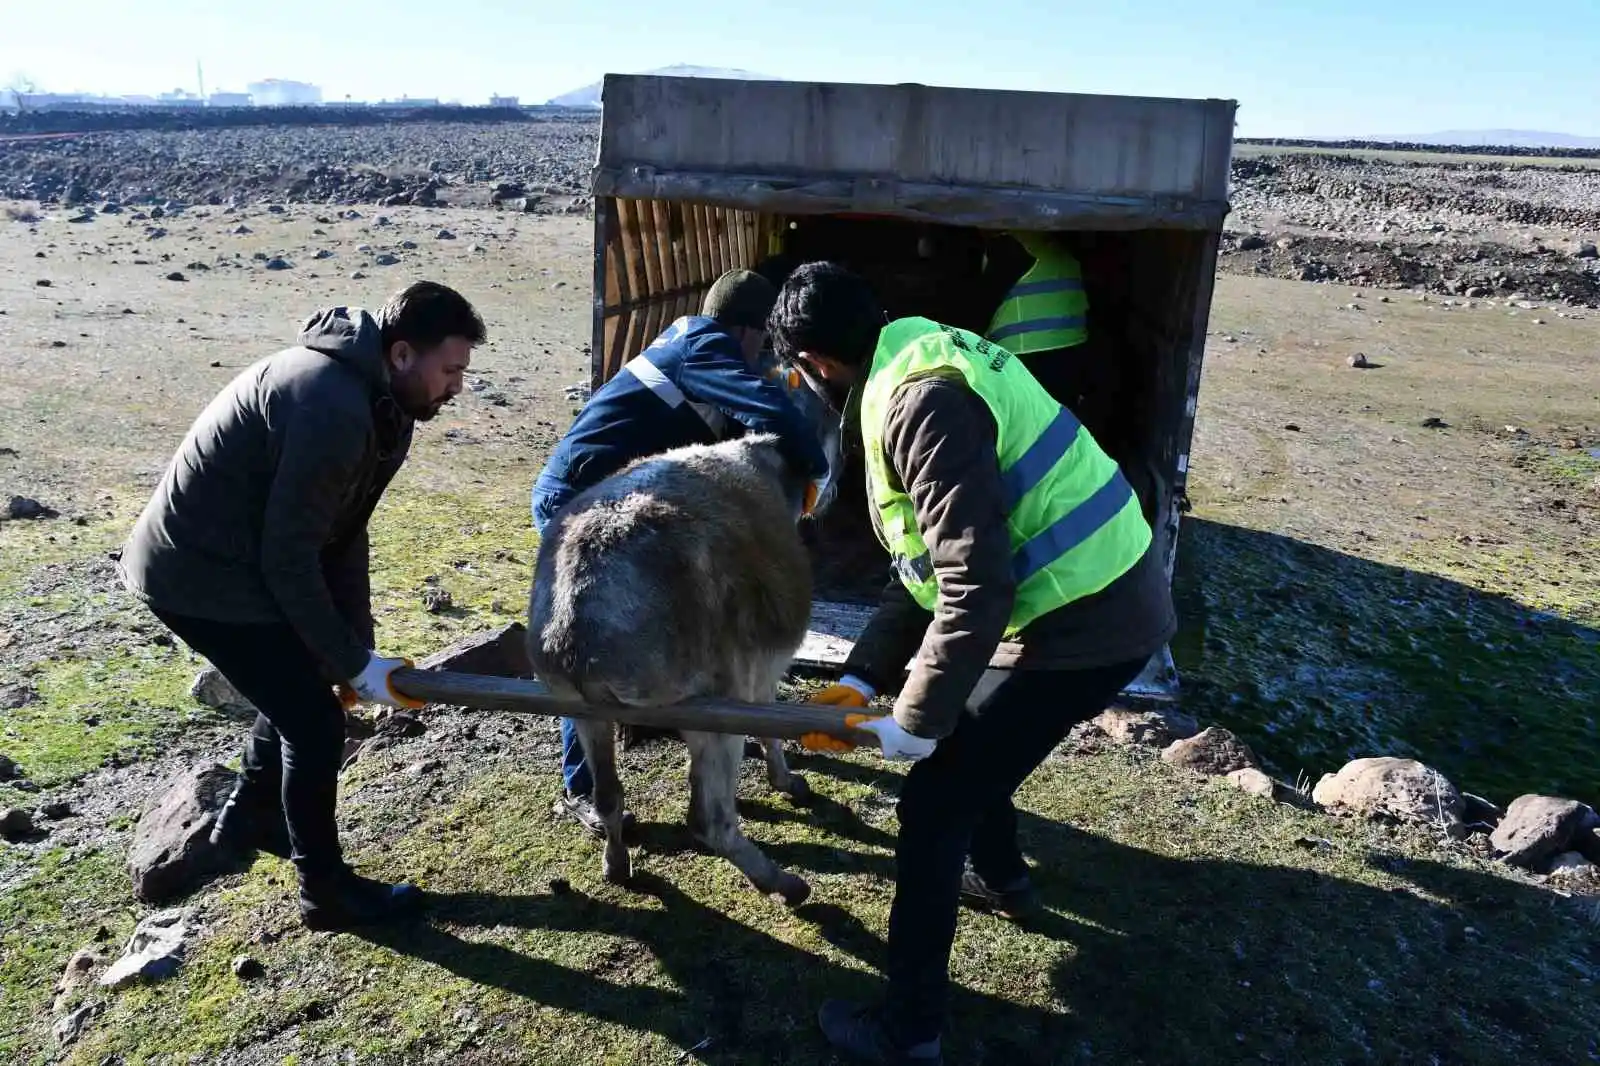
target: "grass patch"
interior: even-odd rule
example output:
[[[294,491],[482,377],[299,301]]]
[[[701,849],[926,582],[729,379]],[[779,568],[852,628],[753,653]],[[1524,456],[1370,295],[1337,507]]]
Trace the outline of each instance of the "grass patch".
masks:
[[[48,1062],[54,1051],[48,1031],[53,989],[71,953],[92,944],[113,953],[133,928],[135,908],[121,856],[99,851],[77,855],[60,848],[42,854],[28,872],[7,857],[0,862],[0,959],[0,1056],[13,1063]],[[78,994],[71,1006],[83,998]]]
[[[1268,533],[1196,519],[1187,524],[1180,584],[1187,632],[1173,650],[1185,677],[1186,701],[1195,713],[1248,733],[1252,744],[1286,776],[1331,771],[1350,758],[1380,753],[1416,757],[1437,767],[1461,787],[1506,801],[1526,791],[1545,791],[1600,802],[1592,766],[1600,743],[1600,633],[1587,625],[1531,610],[1515,600],[1476,587],[1496,561],[1511,580],[1541,573],[1512,557],[1476,561],[1470,585],[1407,567],[1388,566]],[[1436,543],[1427,549],[1431,564],[1449,571],[1453,560],[1438,560]],[[1597,603],[1591,589],[1573,596],[1578,603]]]
[[[310,935],[291,923],[286,867],[264,860],[215,900],[215,930],[176,979],[116,998],[70,1060],[89,1064],[115,1053],[131,1064],[181,1052],[221,1060],[294,1029],[293,1050],[309,1060],[591,1063],[833,1061],[814,1030],[813,1011],[824,997],[874,993],[891,897],[894,771],[867,757],[801,759],[825,802],[807,812],[767,793],[751,763],[742,790],[747,831],[775,858],[812,880],[813,900],[792,913],[750,891],[728,863],[693,851],[683,827],[681,752],[669,749],[627,776],[641,821],[633,890],[603,884],[596,845],[546,812],[554,774],[482,774],[382,856],[359,856],[389,874],[408,871],[438,895],[429,923],[366,937]],[[1024,844],[1035,861],[1046,912],[1024,927],[976,913],[963,916],[953,959],[956,992],[947,1054],[953,1062],[1443,1061],[1473,1064],[1584,1060],[1596,1047],[1570,990],[1600,973],[1600,944],[1581,913],[1462,856],[1442,853],[1425,837],[1274,806],[1130,754],[1048,762],[1022,790]],[[267,978],[242,986],[226,972],[225,962],[254,925],[288,930],[281,940],[248,949],[267,966]]]
[[[77,777],[103,764],[112,755],[127,760],[154,753],[161,739],[198,722],[216,721],[216,713],[194,703],[186,693],[195,665],[182,650],[149,646],[135,650],[118,650],[100,658],[50,661],[36,666],[21,681],[39,694],[37,702],[6,712],[0,728],[0,746],[25,769],[33,783],[46,787]]]
[[[478,497],[397,487],[387,492],[371,523],[373,605],[381,646],[418,655],[445,645],[467,633],[523,618],[538,543],[526,508]],[[453,606],[432,615],[421,609],[425,589],[439,587],[449,594]]]

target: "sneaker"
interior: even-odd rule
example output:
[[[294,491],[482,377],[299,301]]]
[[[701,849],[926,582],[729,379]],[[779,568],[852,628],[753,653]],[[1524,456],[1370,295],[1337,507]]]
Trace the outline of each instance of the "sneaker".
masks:
[[[929,1041],[913,1045],[900,1045],[893,1040],[876,1009],[865,1005],[839,1000],[829,1000],[823,1004],[818,1013],[818,1021],[824,1035],[832,1047],[857,1061],[892,1066],[942,1066],[943,1061],[940,1040],[936,1037]]]
[[[1036,909],[1037,904],[1031,880],[1025,876],[1001,888],[992,887],[979,875],[969,868],[963,874],[961,885],[961,895],[963,902],[1012,920],[1019,920]]]
[[[416,915],[421,908],[425,895],[417,887],[404,882],[392,884],[362,877],[345,865],[330,875],[301,875],[299,879],[299,907],[304,925],[317,930],[333,930],[399,921]]]
[[[552,808],[554,814],[575,820],[587,831],[596,838],[604,839],[606,834],[604,820],[595,808],[591,797],[573,794],[564,790],[562,794],[555,802]],[[630,832],[634,828],[635,818],[634,813],[625,809],[622,816],[623,832]]]
[[[210,835],[211,844],[243,856],[258,850],[286,859],[290,858],[292,848],[282,808],[276,796],[265,798],[259,787],[248,784],[241,778],[218,814]]]

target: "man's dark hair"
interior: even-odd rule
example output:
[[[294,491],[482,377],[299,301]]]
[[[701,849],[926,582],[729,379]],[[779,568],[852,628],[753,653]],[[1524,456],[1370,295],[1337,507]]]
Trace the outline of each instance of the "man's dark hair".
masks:
[[[406,342],[420,352],[428,351],[451,337],[462,337],[475,346],[484,343],[486,331],[483,321],[471,304],[455,290],[435,282],[418,280],[388,299],[376,316],[381,332],[383,349],[387,353],[395,343]]]
[[[785,280],[767,325],[775,351],[781,358],[791,358],[798,352],[805,351],[857,367],[870,361],[886,317],[868,281],[835,262],[821,261],[802,264]]]

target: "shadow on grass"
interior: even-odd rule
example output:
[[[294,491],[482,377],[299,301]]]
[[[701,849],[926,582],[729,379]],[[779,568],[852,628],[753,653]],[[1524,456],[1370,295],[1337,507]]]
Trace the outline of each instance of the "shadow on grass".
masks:
[[[1579,973],[1600,976],[1600,944],[1550,917],[1550,896],[1531,887],[1446,865],[1351,853],[1347,860],[1375,864],[1403,882],[1390,891],[1307,869],[1169,858],[1024,814],[1023,838],[1035,860],[1043,910],[1018,927],[990,915],[966,914],[951,967],[957,983],[946,1047],[948,1062],[1034,1065],[1063,1063],[1399,1062],[1502,1063],[1600,1061],[1600,1050],[1577,1005]],[[365,935],[399,953],[424,960],[463,978],[581,1017],[657,1034],[705,1063],[832,1063],[814,1024],[815,1009],[827,997],[871,998],[880,986],[859,970],[805,951],[696,902],[659,877],[640,872],[631,887],[660,901],[660,909],[629,907],[579,894],[519,896],[466,893],[435,896],[432,925]],[[584,972],[470,937],[470,929],[496,927],[614,935],[671,981],[671,990],[630,981],[637,964]],[[813,900],[793,913],[830,944],[874,970],[883,968],[885,945],[846,905]],[[1016,991],[1015,1000],[962,987],[972,978]],[[861,855],[881,873],[892,859]]]
[[[1182,628],[1173,650],[1183,676],[1186,709],[1237,730],[1289,780],[1304,769],[1313,779],[1352,758],[1380,754],[1413,756],[1439,768],[1460,787],[1505,803],[1523,792],[1546,792],[1600,803],[1600,785],[1592,769],[1600,755],[1600,633],[1454,581],[1361,559],[1275,534],[1191,519],[1183,527],[1177,587]]]

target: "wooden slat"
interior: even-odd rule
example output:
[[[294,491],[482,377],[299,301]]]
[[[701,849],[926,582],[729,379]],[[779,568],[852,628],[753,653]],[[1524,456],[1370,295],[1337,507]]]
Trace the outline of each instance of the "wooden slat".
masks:
[[[713,209],[703,204],[695,203],[693,207],[695,219],[696,239],[699,249],[702,273],[700,281],[704,284],[711,284],[720,273],[717,269],[711,233],[712,220],[711,213]]]
[[[627,271],[629,293],[635,299],[647,297],[651,289],[642,248],[643,239],[639,206],[639,202],[635,200],[618,199],[617,203],[621,222],[621,240]],[[619,365],[632,355],[636,349],[625,345]]]
[[[401,694],[426,702],[481,709],[619,722],[666,729],[687,729],[757,737],[797,740],[809,733],[821,733],[858,744],[878,746],[875,734],[845,725],[848,711],[815,704],[751,704],[727,699],[705,698],[661,706],[641,707],[566,701],[555,698],[545,684],[534,680],[476,674],[403,668],[392,674],[392,683]]]
[[[657,291],[665,293],[680,288],[677,258],[673,248],[670,204],[665,201],[656,200],[649,203],[653,219],[654,245],[660,273],[661,288]]]
[[[696,286],[704,285],[707,281],[702,246],[699,231],[699,205],[691,203],[682,203],[678,205],[682,212],[686,253],[690,284]]]
[[[714,209],[715,225],[713,233],[717,243],[718,252],[717,259],[717,274],[721,274],[732,268],[733,258],[730,231],[730,218],[734,209],[719,206]]]

